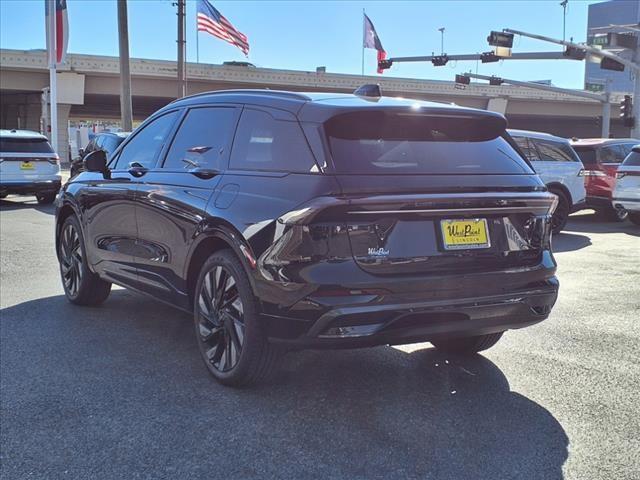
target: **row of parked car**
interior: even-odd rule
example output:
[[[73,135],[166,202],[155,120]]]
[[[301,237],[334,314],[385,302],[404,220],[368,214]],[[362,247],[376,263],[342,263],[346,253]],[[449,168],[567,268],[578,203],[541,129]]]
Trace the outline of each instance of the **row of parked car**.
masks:
[[[563,229],[570,214],[585,208],[593,208],[608,220],[623,221],[628,218],[635,224],[640,224],[640,172],[640,141],[632,139],[568,139],[541,132],[509,129],[509,133],[551,192],[558,196],[559,202],[553,217],[553,230],[556,234]],[[45,136],[35,132],[11,130],[3,130],[0,136],[0,151],[3,155],[0,161],[0,199],[11,193],[35,194],[39,203],[51,203],[60,187],[59,162]],[[104,132],[94,136],[71,164],[71,177],[83,170],[83,158],[93,151],[103,150],[109,158],[131,132]]]
[[[633,223],[640,224],[640,180],[636,171],[639,164],[640,140],[632,139],[566,139],[545,133],[517,130],[509,130],[510,134],[551,192],[558,196],[559,202],[553,218],[553,229],[555,234],[563,229],[570,213],[586,208],[594,209],[605,218],[614,221],[623,221],[628,217]]]

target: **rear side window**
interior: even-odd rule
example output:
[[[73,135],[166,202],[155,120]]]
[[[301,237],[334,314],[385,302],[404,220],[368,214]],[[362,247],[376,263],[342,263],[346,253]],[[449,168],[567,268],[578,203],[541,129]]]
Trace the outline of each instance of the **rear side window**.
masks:
[[[473,117],[438,116],[391,112],[374,111],[348,113],[332,118],[325,125],[336,173],[353,174],[528,174],[534,173],[524,160],[500,134],[504,134],[504,124],[492,124],[493,118]]]
[[[626,155],[621,145],[613,145],[609,146],[605,146],[600,149],[599,155],[601,163],[621,163]]]
[[[48,141],[43,138],[15,138],[5,137],[0,139],[0,152],[15,153],[53,153],[53,150]]]
[[[512,137],[515,142],[525,155],[529,161],[539,161],[540,159],[537,152],[535,148],[527,137]]]
[[[264,111],[249,109],[244,109],[235,136],[230,165],[232,169],[304,173],[317,172],[317,166],[299,124],[294,121],[286,121],[278,120],[268,113]]]
[[[540,159],[543,161],[570,162],[578,161],[569,145],[563,143],[540,139],[532,139],[536,146],[540,155]]]
[[[224,169],[223,161],[226,157],[235,125],[236,113],[236,108],[212,107],[190,109],[182,123],[169,150],[163,167],[173,169],[187,169],[199,168],[212,169],[220,171]]]
[[[597,164],[596,150],[594,148],[586,147],[573,147],[585,167],[595,167]]]
[[[629,154],[626,158],[623,163],[624,166],[640,166],[640,152],[633,151],[633,152]]]

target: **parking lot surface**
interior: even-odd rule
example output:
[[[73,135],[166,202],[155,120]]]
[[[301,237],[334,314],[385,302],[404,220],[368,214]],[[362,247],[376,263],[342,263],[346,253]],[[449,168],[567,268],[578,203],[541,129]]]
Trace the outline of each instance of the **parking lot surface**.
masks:
[[[601,223],[590,211],[572,216],[565,232],[553,238],[561,285],[560,298],[550,318],[537,326],[507,333],[493,349],[467,360],[438,353],[428,344],[334,352],[312,351],[287,354],[272,382],[250,389],[230,389],[219,385],[209,376],[198,354],[190,317],[144,297],[117,288],[101,308],[75,307],[64,299],[53,246],[53,207],[40,207],[30,197],[11,197],[0,201],[0,245],[1,475],[3,479],[144,478],[367,478],[478,479],[638,479],[640,474],[640,363],[640,229],[630,224]]]

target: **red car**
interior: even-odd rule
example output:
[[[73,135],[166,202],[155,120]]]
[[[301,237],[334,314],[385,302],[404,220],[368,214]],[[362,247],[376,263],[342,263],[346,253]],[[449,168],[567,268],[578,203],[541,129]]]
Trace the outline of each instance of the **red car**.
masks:
[[[589,139],[571,139],[571,145],[580,157],[585,169],[586,207],[594,209],[608,218],[615,221],[623,221],[628,213],[622,209],[614,209],[612,205],[612,193],[615,186],[616,174],[619,165],[631,151],[634,145],[638,144],[640,140],[630,139],[614,139],[593,138]]]

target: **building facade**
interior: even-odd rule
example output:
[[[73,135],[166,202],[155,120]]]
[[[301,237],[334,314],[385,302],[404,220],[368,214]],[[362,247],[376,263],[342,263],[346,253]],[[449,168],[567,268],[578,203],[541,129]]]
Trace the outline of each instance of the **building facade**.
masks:
[[[640,21],[640,0],[612,0],[589,5],[588,13],[587,39],[589,44],[597,44],[596,35],[611,32],[621,32],[621,30],[609,27],[613,25],[638,25]],[[623,72],[601,69],[599,64],[586,61],[585,66],[585,89],[593,91],[603,91],[607,82],[612,92],[632,93],[633,89],[633,75],[627,67]],[[623,50],[619,55],[631,60],[633,55],[632,50]]]

